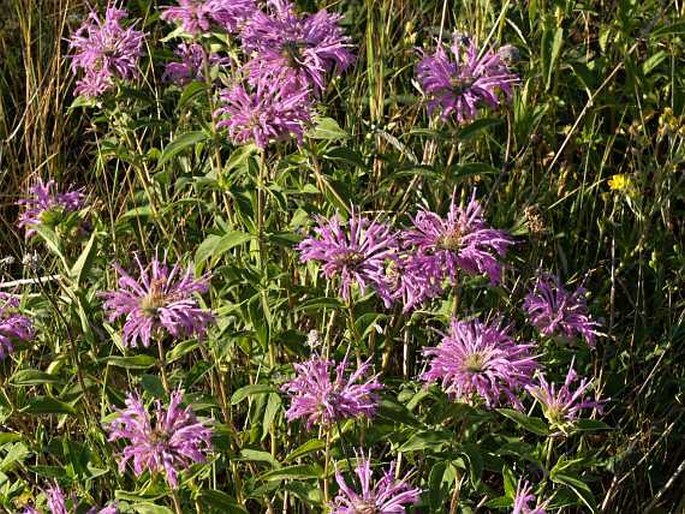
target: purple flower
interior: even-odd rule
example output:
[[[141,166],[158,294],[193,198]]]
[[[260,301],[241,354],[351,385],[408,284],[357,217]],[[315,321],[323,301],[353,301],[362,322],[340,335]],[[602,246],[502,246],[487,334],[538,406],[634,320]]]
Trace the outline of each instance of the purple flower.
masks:
[[[122,27],[121,22],[128,14],[126,10],[109,6],[106,10],[105,18],[103,22],[95,12],[91,12],[87,20],[74,34],[70,40],[70,47],[73,51],[72,60],[72,72],[76,75],[79,68],[83,70],[84,76],[77,82],[76,93],[89,97],[97,97],[114,86],[114,79],[133,79],[137,74],[137,63],[140,56],[145,33],[135,30],[131,27],[127,28]]]
[[[189,43],[191,44],[180,43],[174,53],[180,58],[180,62],[171,62],[167,64],[162,78],[165,81],[176,83],[182,85],[194,80],[203,81],[205,68],[213,65],[226,63],[226,59],[212,53],[208,55],[203,46],[198,43]]]
[[[485,324],[478,320],[464,322],[453,318],[448,333],[436,348],[424,348],[424,355],[431,357],[429,370],[422,374],[421,379],[428,382],[440,382],[442,387],[449,396],[467,402],[476,397],[481,397],[489,408],[500,404],[503,396],[516,408],[521,408],[521,404],[515,394],[517,389],[532,383],[532,374],[538,366],[530,351],[533,345],[514,342],[508,332],[508,327],[502,328],[500,323]]]
[[[255,0],[177,0],[178,6],[165,7],[160,17],[166,21],[180,23],[185,31],[193,35],[208,31],[213,23],[220,25],[228,32],[235,32],[256,10]]]
[[[66,505],[66,500],[63,492],[59,486],[56,484],[48,487],[45,492],[47,499],[48,508],[49,508],[52,514],[69,514]]]
[[[212,20],[210,15],[211,11],[208,3],[204,0],[177,0],[178,6],[163,7],[160,18],[166,21],[180,23],[184,30],[190,34],[194,35],[204,31],[208,31]]]
[[[416,264],[432,280],[436,280],[440,283],[446,278],[456,286],[460,269],[469,274],[487,274],[492,284],[501,281],[502,267],[498,259],[506,254],[508,246],[514,243],[512,239],[503,231],[488,227],[483,216],[482,208],[476,199],[475,190],[466,208],[458,207],[453,196],[447,216],[444,220],[437,214],[424,209],[418,213],[413,220],[413,227],[403,233],[404,244],[414,248]]]
[[[212,430],[204,425],[197,419],[190,406],[184,408],[180,406],[183,394],[182,390],[172,391],[168,409],[163,408],[160,401],[156,401],[156,409],[153,421],[137,393],[130,393],[125,402],[126,408],[122,410],[117,409],[120,415],[107,427],[110,442],[125,438],[130,441],[120,456],[119,465],[120,472],[124,471],[128,461],[132,459],[134,472],[138,477],[146,470],[152,473],[164,473],[169,484],[174,488],[178,486],[178,470],[187,469],[191,464],[204,462],[211,447]]]
[[[404,313],[409,312],[427,300],[439,296],[443,290],[441,282],[437,277],[427,273],[420,259],[413,253],[399,252],[395,255],[391,256],[385,268],[385,287],[379,289],[379,293],[382,297],[387,307],[396,302],[402,304]]]
[[[542,372],[537,374],[537,383],[526,384],[526,389],[532,397],[540,403],[544,415],[552,426],[560,428],[563,432],[566,426],[576,420],[583,409],[596,409],[601,413],[604,401],[589,400],[585,398],[585,393],[592,383],[583,377],[574,392],[571,388],[577,377],[572,363],[568,371],[564,384],[557,389],[556,383],[548,383]]]
[[[407,506],[418,503],[421,492],[419,488],[412,488],[406,474],[399,480],[394,478],[395,463],[391,464],[388,470],[382,470],[382,475],[377,482],[373,484],[373,474],[371,467],[370,459],[360,456],[355,471],[362,491],[356,491],[346,483],[339,470],[336,470],[336,481],[340,490],[331,506],[333,510],[331,514],[404,514]]]
[[[417,67],[417,76],[425,93],[429,96],[428,109],[430,115],[439,108],[443,121],[454,115],[459,123],[471,120],[476,116],[478,107],[482,104],[494,109],[500,105],[499,91],[507,98],[511,98],[513,85],[519,82],[518,76],[510,72],[500,53],[487,48],[480,51],[473,41],[455,34],[448,53],[442,43],[432,55],[424,53]]]
[[[68,510],[65,495],[61,488],[56,484],[48,486],[44,493],[47,499],[47,504],[50,514],[65,514],[76,513],[78,505],[75,497],[72,497],[73,508]],[[118,514],[117,508],[114,504],[101,509],[94,507],[88,510],[86,514]],[[22,514],[39,514],[39,511],[34,507],[26,507]]]
[[[307,237],[298,246],[301,262],[314,261],[321,262],[324,275],[328,278],[341,277],[341,296],[346,301],[351,300],[351,287],[356,282],[363,293],[370,285],[380,291],[382,296],[389,296],[384,290],[388,287],[385,272],[386,261],[393,258],[397,245],[396,237],[391,227],[353,211],[348,221],[344,222],[337,214],[328,219],[318,216],[318,226],[314,230],[317,237]]]
[[[325,89],[325,75],[336,66],[341,72],[350,65],[354,58],[350,50],[349,38],[344,34],[338,24],[342,16],[329,13],[324,9],[312,15],[299,16],[295,13],[292,3],[286,0],[271,0],[267,3],[271,8],[269,15],[261,11],[256,11],[243,30],[241,35],[244,48],[247,52],[256,51],[256,56],[246,66],[252,82],[258,82],[264,74],[277,75],[287,70],[302,88],[311,87],[318,91]]]
[[[227,128],[231,139],[237,144],[241,144],[252,141],[260,148],[265,148],[273,140],[278,141],[285,140],[292,136],[296,137],[300,144],[303,139],[304,129],[311,119],[312,106],[308,91],[298,86],[293,80],[283,76],[279,77],[264,76],[251,87],[238,84],[221,92],[220,97],[223,105],[215,111],[214,116],[221,119],[217,124],[218,128]]]
[[[359,416],[372,417],[376,410],[379,398],[376,392],[383,387],[377,380],[378,374],[364,379],[371,365],[371,360],[364,363],[346,379],[345,375],[348,359],[348,354],[339,365],[318,355],[314,355],[307,361],[294,365],[297,376],[280,388],[291,396],[291,405],[285,414],[289,422],[299,418],[307,418],[306,426],[309,430],[314,424],[329,425],[336,421]],[[331,378],[331,371],[335,367],[335,377]]]
[[[546,508],[548,502],[544,502],[543,504],[537,503],[537,498],[532,492],[532,487],[528,481],[519,480],[513,506],[512,514],[546,514],[545,508]],[[534,507],[530,506],[531,502],[535,503]]]
[[[81,209],[84,205],[85,196],[82,189],[72,190],[62,193],[56,191],[57,186],[54,180],[49,180],[46,184],[39,178],[36,185],[30,188],[28,197],[17,202],[18,205],[24,206],[24,211],[19,215],[18,227],[26,227],[26,237],[30,237],[36,234],[35,226],[45,223],[53,226],[59,222],[64,215]]]
[[[99,510],[97,508],[93,508],[88,511],[88,514],[118,514],[118,508],[114,505],[110,505],[108,506],[103,508]]]
[[[135,257],[141,276],[136,280],[115,263],[114,267],[119,275],[118,283],[120,290],[100,293],[105,300],[104,307],[108,312],[109,322],[122,316],[126,317],[123,335],[124,346],[136,347],[140,344],[149,348],[152,336],[165,330],[174,338],[195,334],[200,338],[204,337],[208,326],[215,318],[212,313],[199,307],[196,300],[192,297],[193,293],[205,293],[208,289],[208,275],[195,280],[190,266],[184,271],[179,263],[169,269],[165,257],[161,260],[156,256],[148,266],[144,267],[139,258]]]
[[[232,33],[240,30],[247,21],[258,11],[254,0],[209,0],[208,4],[211,10],[211,15],[214,20],[228,32]]]
[[[571,339],[576,335],[582,336],[590,347],[594,347],[596,336],[601,335],[597,330],[600,324],[592,320],[589,315],[585,295],[586,290],[582,287],[577,288],[573,293],[569,293],[563,286],[559,278],[550,274],[544,274],[537,279],[534,289],[525,297],[524,308],[527,312],[530,322],[539,329],[542,334],[546,335],[561,334]]]
[[[20,304],[18,299],[6,293],[0,292],[0,361],[8,355],[14,350],[13,340],[28,341],[34,337],[34,332],[31,320],[25,316],[20,314],[16,310]]]

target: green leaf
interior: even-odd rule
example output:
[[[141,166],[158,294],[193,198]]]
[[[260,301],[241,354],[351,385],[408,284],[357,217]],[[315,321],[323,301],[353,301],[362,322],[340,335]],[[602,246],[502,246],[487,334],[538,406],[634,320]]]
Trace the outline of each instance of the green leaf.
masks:
[[[188,102],[201,93],[210,89],[210,87],[207,83],[203,82],[196,81],[192,81],[184,88],[179,100],[178,105],[179,110],[183,110]]]
[[[678,21],[673,23],[660,25],[653,30],[649,33],[649,37],[654,39],[656,38],[660,38],[664,36],[685,34],[685,21]]]
[[[276,470],[270,471],[259,476],[258,479],[263,481],[292,480],[315,479],[319,479],[323,477],[323,469],[318,465],[293,465]]]
[[[63,381],[57,376],[39,370],[25,369],[16,372],[10,379],[11,383],[18,386],[31,386],[47,384],[58,384]]]
[[[4,446],[5,444],[13,442],[21,441],[23,440],[23,436],[19,434],[13,433],[4,432],[0,432],[0,446]]]
[[[336,147],[328,150],[323,156],[324,159],[333,161],[344,162],[360,168],[364,168],[365,164],[363,156],[358,151],[345,147]]]
[[[311,139],[320,140],[343,140],[352,137],[347,132],[340,127],[336,120],[328,117],[324,117],[316,119],[316,124],[307,134]]]
[[[269,452],[247,448],[243,448],[240,452],[240,457],[233,460],[256,462],[263,462],[268,464],[272,467],[276,469],[280,468],[282,466],[280,464]]]
[[[338,299],[334,298],[321,297],[309,300],[298,305],[294,310],[295,312],[313,310],[318,310],[326,308],[340,309],[344,308],[342,304]]]
[[[355,324],[356,330],[362,339],[366,339],[369,334],[377,328],[378,322],[387,319],[387,315],[381,313],[369,312],[363,314],[356,319]]]
[[[177,137],[165,147],[159,160],[156,166],[159,168],[169,160],[187,148],[198,144],[208,139],[209,137],[207,133],[203,131],[191,131],[182,134]]]
[[[33,225],[32,227],[41,238],[52,253],[58,257],[66,270],[70,269],[62,252],[61,243],[57,234],[50,228],[41,224]]]
[[[138,503],[133,505],[133,509],[140,514],[175,514],[172,510],[167,507],[153,504],[151,503]]]
[[[104,361],[109,365],[126,369],[147,369],[155,365],[157,361],[155,358],[149,355],[141,354],[142,355],[128,356],[113,356],[107,357]]]
[[[91,236],[77,260],[72,267],[70,271],[70,275],[77,285],[81,284],[84,274],[88,273],[92,264],[93,258],[95,254],[96,245],[95,244],[97,232],[94,230]]]
[[[284,462],[289,462],[308,454],[325,449],[325,442],[319,439],[313,439],[304,443],[297,448],[285,457]]]
[[[5,472],[9,470],[15,463],[19,462],[23,462],[30,452],[25,444],[19,442],[10,445],[7,452],[5,456],[0,464],[0,471]]]
[[[477,136],[481,132],[486,130],[489,128],[502,124],[502,120],[497,118],[485,118],[473,121],[459,130],[459,140],[467,140]]]
[[[306,505],[313,507],[313,510],[306,510],[309,512],[325,512],[321,488],[318,483],[290,481],[280,485],[279,488],[284,491],[288,492],[300,500]]]
[[[199,347],[199,341],[195,339],[192,339],[187,341],[183,341],[174,345],[174,346],[166,355],[166,362],[171,363],[181,358],[190,352]]]
[[[264,412],[264,416],[262,426],[262,441],[266,438],[270,432],[273,422],[279,410],[280,410],[282,401],[280,395],[275,393],[271,393],[268,398],[266,407]]]
[[[254,236],[243,232],[235,231],[222,235],[209,235],[198,247],[195,254],[195,261],[197,266],[211,258],[212,263],[216,263],[221,256],[229,250],[247,242],[254,238]]]
[[[431,512],[439,512],[445,500],[444,488],[442,487],[443,479],[447,462],[443,460],[439,460],[431,468],[428,479],[428,498],[431,509]]]
[[[245,386],[239,389],[234,392],[231,398],[231,405],[236,405],[251,396],[269,393],[277,392],[277,389],[272,386],[264,384],[253,384],[251,385]]]
[[[443,431],[432,430],[428,431],[421,431],[412,435],[409,440],[398,449],[399,452],[404,452],[424,450],[430,450],[436,452],[438,452],[442,450],[444,446],[448,446],[456,442],[454,434],[448,431]]]
[[[74,99],[70,106],[69,105],[68,111],[70,111],[80,107],[95,107],[97,104],[97,99],[80,95]]]
[[[52,397],[44,396],[39,396],[34,398],[24,407],[19,412],[35,415],[62,414],[76,415],[76,411],[73,406]]]
[[[459,449],[459,453],[462,453],[469,461],[470,478],[474,487],[477,487],[483,472],[484,466],[484,459],[477,445],[469,443],[465,443]]]
[[[389,419],[399,425],[406,425],[416,427],[422,427],[421,423],[412,413],[408,411],[406,407],[392,398],[384,397],[381,400],[377,415],[381,418]]]
[[[201,490],[198,495],[198,499],[202,505],[210,509],[214,509],[222,514],[248,514],[248,511],[244,507],[240,506],[234,498],[221,491],[212,489],[213,490]]]
[[[642,71],[644,75],[648,75],[668,57],[670,56],[663,50],[655,53],[648,58],[642,65]]]
[[[500,496],[487,501],[484,506],[492,508],[499,509],[511,508],[513,504],[512,499],[508,496]]]
[[[141,378],[141,385],[144,390],[153,396],[157,398],[163,398],[167,395],[159,376],[155,375],[148,374],[144,374]]]
[[[563,484],[570,488],[587,508],[593,513],[597,512],[597,508],[596,501],[589,486],[584,482],[578,476],[565,473],[555,472],[554,469],[550,472],[550,478],[554,483]]]
[[[542,37],[541,62],[543,69],[543,74],[545,78],[545,86],[546,90],[550,90],[553,75],[563,42],[563,28],[559,27],[549,28],[545,30]]]
[[[549,436],[549,430],[546,423],[539,418],[534,417],[530,417],[523,413],[512,409],[506,409],[498,409],[498,412],[509,419],[513,421],[518,425],[530,432],[538,435],[545,436]]]
[[[35,466],[28,466],[27,468],[30,472],[35,473],[40,476],[50,478],[64,478],[65,472],[64,466],[33,465]]]
[[[144,217],[148,217],[152,216],[152,208],[148,205],[141,206],[137,206],[131,209],[120,216],[117,221],[121,221],[130,218]]]

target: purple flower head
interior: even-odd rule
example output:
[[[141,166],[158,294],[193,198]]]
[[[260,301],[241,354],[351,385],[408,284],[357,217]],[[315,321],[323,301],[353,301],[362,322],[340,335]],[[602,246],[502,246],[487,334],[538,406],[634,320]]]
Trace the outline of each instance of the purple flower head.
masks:
[[[547,507],[548,502],[546,501],[541,504],[537,502],[537,498],[532,492],[532,487],[529,482],[520,479],[518,483],[513,507],[512,514],[546,514],[545,508]],[[531,503],[535,503],[534,507],[529,506]]]
[[[395,463],[392,463],[388,469],[382,471],[381,478],[374,483],[370,459],[362,455],[358,457],[358,462],[355,470],[361,490],[357,491],[351,486],[347,484],[339,470],[336,470],[336,481],[340,489],[338,494],[331,505],[333,514],[405,514],[407,506],[418,503],[421,492],[420,488],[412,488],[407,475],[398,480],[394,478]]]
[[[453,115],[460,124],[475,118],[479,105],[486,105],[493,109],[500,105],[500,91],[507,98],[511,98],[513,87],[519,80],[517,76],[510,72],[500,53],[487,48],[480,51],[473,41],[455,34],[452,44],[447,51],[441,43],[433,54],[424,54],[417,67],[417,76],[422,88],[429,98],[428,110],[431,115],[437,110],[441,110],[441,118],[445,121]]]
[[[138,477],[146,470],[152,473],[162,472],[170,485],[174,488],[178,486],[178,470],[187,469],[191,464],[205,462],[207,454],[211,448],[212,430],[197,419],[190,406],[184,408],[180,406],[183,394],[182,390],[175,390],[171,395],[168,409],[163,408],[160,401],[156,401],[156,408],[153,418],[148,412],[137,393],[130,393],[125,402],[126,408],[122,410],[117,409],[120,415],[107,427],[110,442],[126,438],[129,442],[120,456],[119,465],[120,473],[125,470],[128,461],[132,459],[134,472]]]
[[[387,307],[397,302],[403,305],[403,312],[408,313],[428,299],[439,296],[443,290],[441,282],[437,277],[427,273],[422,261],[415,254],[406,252],[399,252],[390,258],[385,268],[385,288],[379,288],[379,293],[382,297]]]
[[[88,97],[97,97],[113,87],[115,79],[133,79],[137,74],[137,63],[142,51],[144,33],[121,25],[121,21],[129,15],[126,10],[109,6],[106,10],[104,21],[100,19],[96,12],[91,12],[87,20],[70,38],[70,47],[72,51],[72,72],[76,75],[79,69],[83,69],[84,75],[77,83],[76,93]]]
[[[258,82],[264,74],[277,75],[286,70],[302,88],[312,88],[317,92],[325,89],[325,75],[337,66],[340,71],[344,71],[354,59],[350,49],[349,37],[345,35],[339,25],[342,16],[328,13],[325,8],[312,15],[298,16],[294,11],[293,5],[287,0],[271,0],[267,3],[271,8],[269,14],[257,10],[242,32],[242,43],[247,52],[256,52],[255,58],[246,65],[252,82]]]
[[[190,266],[184,271],[179,263],[171,268],[167,265],[166,256],[160,260],[157,255],[148,266],[144,267],[139,258],[135,257],[140,274],[137,280],[127,273],[118,265],[113,264],[119,275],[118,283],[119,290],[100,293],[104,300],[104,309],[108,311],[109,322],[122,316],[126,317],[123,332],[123,342],[125,346],[136,348],[140,343],[145,347],[150,347],[152,335],[165,331],[174,338],[195,334],[200,338],[204,337],[208,326],[215,319],[212,313],[199,307],[192,293],[205,293],[208,289],[208,275],[195,280]]]
[[[19,216],[18,227],[26,227],[26,238],[35,235],[36,231],[34,227],[43,223],[54,225],[66,214],[77,211],[84,206],[85,196],[82,189],[72,190],[62,193],[57,192],[57,186],[54,180],[49,180],[46,184],[39,178],[37,183],[29,189],[29,196],[17,202],[18,205],[24,206],[23,212]]]
[[[48,486],[44,493],[47,499],[47,504],[50,514],[74,514],[78,511],[80,511],[76,497],[72,494],[72,507],[70,510],[67,505],[67,500],[62,489],[56,484]],[[87,511],[87,514],[118,514],[118,510],[115,504],[103,508],[93,507]],[[34,507],[27,507],[22,514],[39,514],[39,511]]]
[[[212,21],[211,14],[211,9],[206,0],[177,0],[177,6],[163,7],[160,18],[168,22],[172,22],[179,23],[187,33],[195,35],[209,30]]]
[[[19,300],[15,297],[6,293],[0,292],[0,361],[14,350],[14,341],[26,341],[30,340],[34,337],[34,333],[32,321],[25,316],[18,313]]]
[[[248,20],[258,11],[254,0],[209,0],[208,4],[211,10],[211,15],[215,22],[224,28],[227,32],[231,33],[239,31]]]
[[[171,62],[166,65],[162,80],[175,83],[182,85],[194,80],[201,81],[205,80],[204,75],[205,68],[217,64],[223,64],[228,60],[212,53],[208,54],[200,43],[180,43],[174,53],[181,59],[177,62]]]
[[[464,322],[453,319],[448,333],[436,348],[424,348],[424,354],[431,357],[429,369],[421,376],[422,380],[429,382],[440,382],[446,393],[453,398],[470,402],[474,397],[483,399],[487,407],[494,407],[501,403],[504,396],[514,408],[521,408],[521,404],[515,394],[517,389],[532,383],[532,375],[537,367],[536,356],[531,354],[532,344],[515,343],[508,333],[508,327],[502,328],[500,323],[485,324],[478,320]]]
[[[573,293],[569,293],[564,287],[558,277],[550,274],[544,274],[537,279],[534,289],[525,297],[524,308],[527,312],[530,322],[539,329],[542,334],[547,335],[560,334],[572,339],[576,335],[583,337],[590,348],[595,346],[595,337],[602,334],[597,330],[601,325],[590,318],[585,297],[586,290],[582,287],[577,288]]]
[[[108,506],[98,510],[98,508],[93,508],[88,511],[88,514],[118,514],[118,508],[114,505],[110,505]]]
[[[215,23],[223,28],[228,32],[235,32],[256,10],[255,0],[177,0],[177,6],[162,8],[164,9],[160,17],[165,21],[179,23],[187,33],[194,35],[209,31],[211,25]]]
[[[266,148],[271,141],[282,141],[294,136],[300,144],[303,139],[305,126],[310,122],[312,110],[311,101],[307,90],[299,87],[293,80],[283,75],[274,77],[266,75],[250,87],[238,84],[219,93],[222,104],[213,115],[221,120],[216,124],[218,128],[227,128],[230,137],[236,145],[252,141],[260,148]]]
[[[58,485],[54,484],[49,486],[45,491],[47,499],[48,508],[50,509],[51,514],[69,514],[66,505],[66,501],[64,493]]]
[[[296,377],[283,385],[281,389],[291,396],[291,405],[285,414],[289,422],[299,418],[308,418],[306,423],[308,430],[315,424],[329,425],[336,421],[359,416],[372,417],[376,410],[379,398],[376,392],[382,388],[377,375],[365,378],[371,365],[371,360],[364,363],[355,371],[346,378],[345,373],[348,360],[348,354],[337,367],[335,362],[314,354],[308,361],[294,365]],[[330,375],[335,368],[335,377]]]
[[[328,219],[321,217],[317,218],[318,226],[314,230],[316,237],[307,237],[298,246],[301,262],[314,261],[321,262],[324,275],[328,278],[341,277],[341,296],[346,301],[350,301],[352,284],[356,283],[363,293],[370,285],[381,292],[381,296],[387,297],[389,293],[384,292],[388,285],[385,276],[386,261],[393,258],[397,245],[396,237],[390,226],[365,217],[353,210],[348,221],[344,222],[337,214]]]
[[[565,428],[579,417],[580,411],[584,409],[597,409],[601,414],[604,401],[590,400],[585,398],[587,389],[591,386],[592,382],[584,378],[580,380],[574,392],[571,388],[577,377],[577,373],[573,370],[573,362],[568,371],[564,384],[557,389],[555,382],[550,384],[542,373],[537,373],[537,383],[526,384],[526,389],[531,396],[540,403],[544,415],[551,425],[565,432]]]
[[[487,274],[492,284],[501,281],[502,266],[498,259],[505,256],[509,245],[513,244],[513,240],[503,231],[491,228],[486,224],[481,206],[475,198],[475,190],[465,209],[457,206],[455,197],[452,198],[449,211],[446,218],[441,218],[438,214],[422,209],[413,219],[413,227],[403,233],[404,244],[414,248],[416,264],[429,278],[441,282],[445,279],[456,285],[460,268],[469,274]]]

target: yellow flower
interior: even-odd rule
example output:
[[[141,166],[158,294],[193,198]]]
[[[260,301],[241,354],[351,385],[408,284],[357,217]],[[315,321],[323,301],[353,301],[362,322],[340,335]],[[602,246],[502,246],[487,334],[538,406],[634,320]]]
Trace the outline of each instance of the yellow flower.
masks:
[[[615,191],[627,192],[629,190],[634,188],[634,184],[632,180],[628,175],[624,174],[615,174],[609,179],[608,184],[610,188]]]

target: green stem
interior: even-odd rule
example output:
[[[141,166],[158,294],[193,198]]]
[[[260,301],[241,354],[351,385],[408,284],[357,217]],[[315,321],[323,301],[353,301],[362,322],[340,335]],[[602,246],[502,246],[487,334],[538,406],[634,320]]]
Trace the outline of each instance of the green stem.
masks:
[[[259,263],[262,273],[264,270],[264,255],[265,255],[263,242],[264,236],[264,215],[265,205],[264,188],[267,171],[266,153],[262,150],[260,153],[259,166],[259,171],[257,187],[257,205],[256,222],[259,253]]]
[[[177,490],[176,489],[172,489],[172,500],[174,505],[174,509],[176,514],[183,514],[181,507],[181,501]]]
[[[161,338],[158,338],[157,343],[159,361],[158,363],[160,370],[162,384],[165,391],[169,396],[170,390],[165,367],[166,369],[165,353],[162,342]]]
[[[326,429],[325,452],[324,457],[324,464],[323,489],[323,494],[324,504],[328,504],[330,500],[329,494],[328,479],[330,464],[331,435],[332,431],[331,426],[327,426]]]
[[[546,443],[545,450],[545,473],[547,477],[549,474],[552,459],[553,449],[553,436],[549,436]]]
[[[348,321],[350,334],[355,352],[357,361],[357,367],[361,366],[362,362],[362,358],[359,346],[361,342],[361,337],[356,327],[355,318],[353,308],[351,302],[347,302],[346,309],[347,307]]]
[[[455,318],[457,317],[457,313],[460,305],[461,296],[460,291],[460,286],[459,284],[460,274],[458,269],[457,272],[455,283],[453,287],[453,301],[451,313],[452,317]]]

